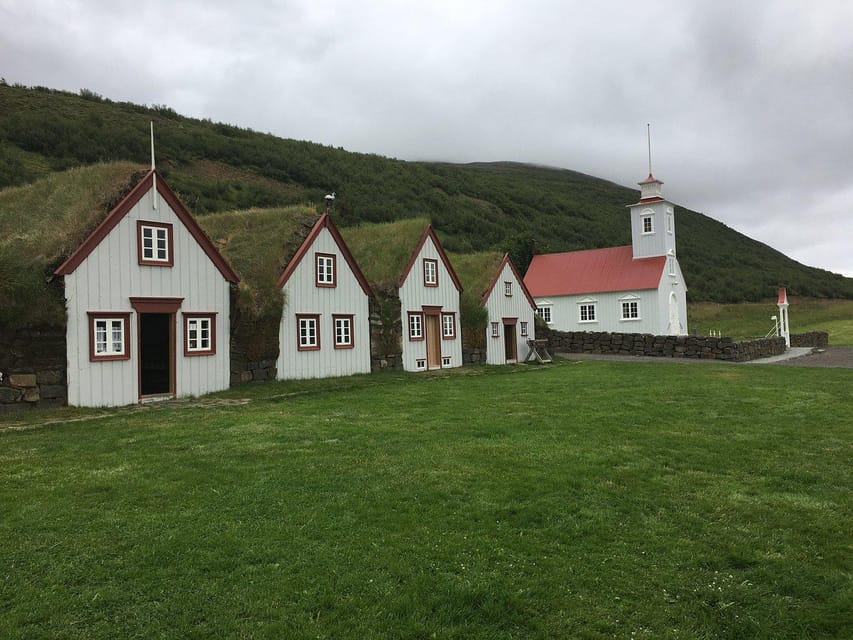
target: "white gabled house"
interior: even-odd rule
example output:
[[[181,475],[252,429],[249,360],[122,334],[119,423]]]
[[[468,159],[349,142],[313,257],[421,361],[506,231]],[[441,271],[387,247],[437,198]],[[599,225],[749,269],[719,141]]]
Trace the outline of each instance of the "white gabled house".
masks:
[[[536,302],[537,312],[551,328],[563,331],[583,331],[625,333],[646,333],[658,335],[687,335],[686,286],[676,255],[674,206],[662,197],[660,187],[663,183],[650,175],[641,184],[641,198],[637,203],[630,205],[632,244],[628,246],[535,255],[523,280]]]
[[[278,379],[331,377],[371,372],[369,311],[370,287],[329,215],[326,211],[315,223],[278,279],[277,286],[283,293],[283,310],[279,332],[279,356],[277,362]]]
[[[78,406],[118,406],[151,399],[200,395],[229,387],[230,288],[240,280],[156,170],[150,170],[54,272],[63,277],[67,315],[66,333],[68,404]]]
[[[536,310],[536,303],[530,294],[509,255],[505,253],[480,303],[486,310],[488,315],[485,340],[487,364],[503,364],[523,361],[529,350],[527,341],[535,339],[534,315]]]
[[[462,286],[431,225],[427,225],[398,281],[398,287],[403,327],[402,344],[402,356],[403,368],[407,371],[419,371],[462,366],[462,342],[460,330],[460,297]]]

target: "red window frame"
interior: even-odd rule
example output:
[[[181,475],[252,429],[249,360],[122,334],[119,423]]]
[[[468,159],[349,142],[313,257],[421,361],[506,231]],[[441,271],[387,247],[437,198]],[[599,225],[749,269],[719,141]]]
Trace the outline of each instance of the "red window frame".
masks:
[[[167,223],[137,220],[137,240],[138,264],[145,266],[170,267],[174,266],[174,257],[173,224]],[[158,229],[166,229],[167,260],[164,260],[144,257],[143,237],[143,227]],[[156,253],[156,237],[155,244],[153,248]]]
[[[315,253],[315,284],[317,287],[330,288],[336,287],[337,280],[336,279],[337,275],[336,254],[319,253]],[[331,281],[320,281],[320,262],[322,258],[324,260],[331,259]]]
[[[438,278],[438,259],[433,259],[423,258],[423,283],[425,287],[439,287]],[[431,282],[427,277],[427,263],[432,265],[433,280]]]
[[[335,349],[350,349],[354,348],[354,316],[345,314],[332,314],[332,320],[333,340]],[[347,343],[339,342],[338,337],[338,321],[347,321],[349,325],[349,342]]]
[[[410,312],[408,314],[407,331],[410,341],[422,341],[425,339],[424,332],[424,316],[423,312]],[[419,334],[418,336],[413,336],[412,331],[412,321],[416,316],[418,320]]]
[[[190,357],[197,356],[208,356],[216,354],[216,312],[183,312],[184,326],[184,356]],[[209,348],[205,349],[198,348],[194,349],[190,349],[190,322],[193,320],[205,320],[209,320]]]
[[[320,314],[296,314],[296,338],[298,351],[315,351],[320,350],[321,346],[320,321]],[[303,344],[302,335],[302,320],[309,321],[313,321],[314,331],[314,336],[316,344]]]
[[[129,338],[130,330],[130,319],[131,313],[127,312],[91,312],[87,312],[89,323],[89,360],[93,362],[119,360],[126,360],[130,359],[130,342]],[[96,344],[95,325],[97,321],[104,320],[110,321],[115,319],[123,320],[123,334],[122,338],[123,346],[123,353],[119,354],[113,353],[109,353],[105,355],[100,355],[96,353]],[[109,333],[109,325],[107,329]]]
[[[441,321],[442,339],[447,340],[451,340],[456,338],[456,323],[455,312],[441,312]],[[450,327],[451,331],[450,333],[446,333],[447,324],[445,324],[446,318],[450,318]]]

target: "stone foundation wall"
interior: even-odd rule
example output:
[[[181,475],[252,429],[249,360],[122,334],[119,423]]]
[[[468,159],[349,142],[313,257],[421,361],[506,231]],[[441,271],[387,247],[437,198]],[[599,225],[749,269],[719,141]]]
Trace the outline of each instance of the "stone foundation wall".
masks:
[[[39,407],[54,407],[66,405],[67,401],[65,327],[45,327],[10,330],[4,327],[0,327],[0,404],[0,411],[9,411]]]
[[[486,350],[483,348],[471,348],[465,347],[463,342],[463,348],[462,352],[463,358],[463,365],[480,364],[485,364],[487,357]]]
[[[798,334],[790,334],[790,342],[792,347],[809,347],[824,348],[829,346],[829,336],[828,332],[822,331],[817,331]]]
[[[626,334],[603,332],[563,332],[551,330],[548,337],[550,353],[589,353],[660,357],[709,359],[739,362],[785,353],[785,342],[783,338],[773,338],[736,342],[726,336],[718,338],[694,336],[657,336],[649,334]]]

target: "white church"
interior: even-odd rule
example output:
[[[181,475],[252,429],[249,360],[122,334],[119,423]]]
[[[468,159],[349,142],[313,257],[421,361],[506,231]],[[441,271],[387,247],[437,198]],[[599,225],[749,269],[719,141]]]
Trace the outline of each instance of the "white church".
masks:
[[[639,202],[629,205],[631,221],[632,244],[627,246],[535,255],[523,281],[536,302],[537,312],[551,328],[563,331],[602,331],[618,333],[646,333],[658,335],[687,335],[686,287],[676,254],[674,206],[661,195],[661,182],[651,174],[640,183],[641,191]]]

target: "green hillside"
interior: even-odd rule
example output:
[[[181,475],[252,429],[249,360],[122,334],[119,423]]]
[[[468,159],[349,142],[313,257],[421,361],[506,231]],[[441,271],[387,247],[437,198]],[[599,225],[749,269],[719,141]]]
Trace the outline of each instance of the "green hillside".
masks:
[[[57,171],[101,161],[149,162],[149,121],[154,120],[158,166],[194,214],[308,203],[319,207],[325,192],[336,191],[336,221],[342,228],[362,222],[383,222],[412,217],[429,218],[435,225],[447,250],[461,253],[479,250],[508,251],[523,272],[532,253],[628,244],[631,239],[626,205],[637,200],[638,191],[572,171],[509,163],[459,165],[402,161],[278,137],[211,121],[187,118],[162,105],[150,107],[112,102],[84,89],[80,95],[40,88],[0,85],[0,187],[23,185]],[[853,279],[800,264],[702,214],[677,207],[679,254],[692,299],[725,302],[762,299],[772,294],[777,284],[787,285],[790,295],[853,298]]]

